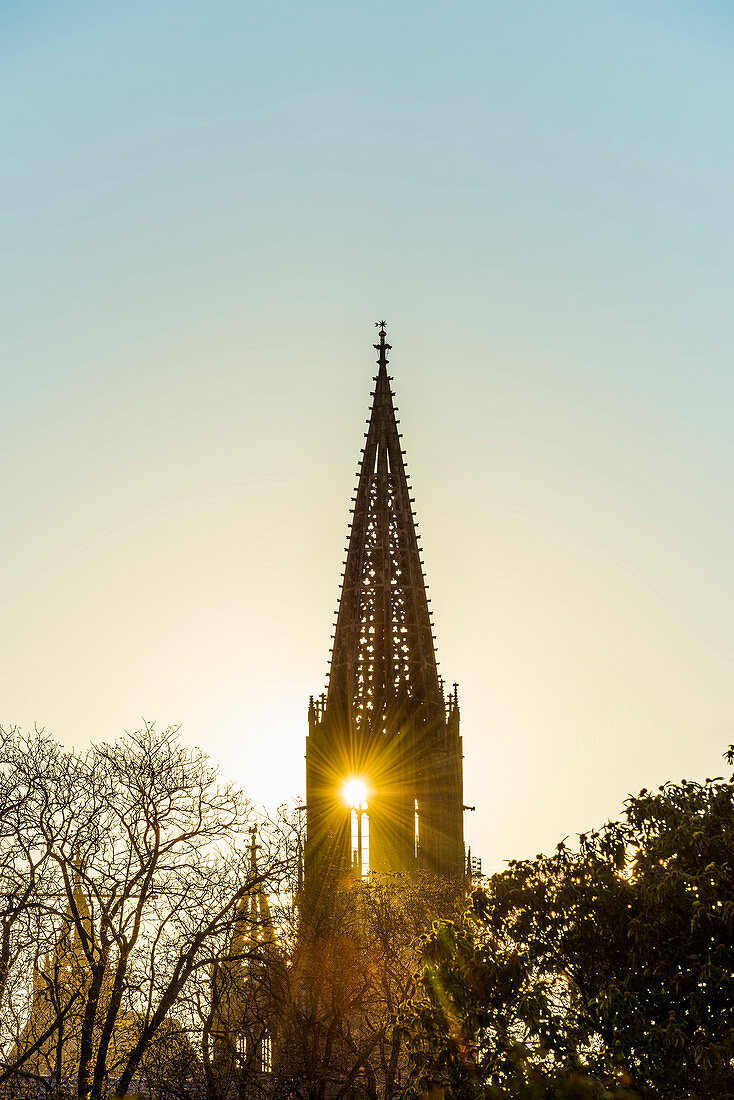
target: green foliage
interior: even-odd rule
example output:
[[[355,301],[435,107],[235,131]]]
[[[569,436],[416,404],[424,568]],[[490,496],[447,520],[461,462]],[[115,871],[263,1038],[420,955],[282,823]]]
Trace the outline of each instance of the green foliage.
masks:
[[[734,1096],[734,782],[719,778],[700,783],[680,781],[628,799],[622,819],[580,838],[576,851],[561,842],[553,854],[511,864],[472,894],[470,906],[459,922],[436,922],[421,940],[420,995],[403,1010],[397,1025],[406,1040],[412,1059],[411,1095],[453,1098],[494,1097],[618,1097],[721,1098]]]

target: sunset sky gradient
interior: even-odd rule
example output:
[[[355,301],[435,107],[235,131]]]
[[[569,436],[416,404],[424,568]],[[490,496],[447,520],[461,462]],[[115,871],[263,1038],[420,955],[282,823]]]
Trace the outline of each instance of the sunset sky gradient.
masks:
[[[354,478],[374,370],[374,319],[387,317],[394,382],[424,548],[443,676],[460,682],[469,842],[488,868],[540,850],[619,811],[626,793],[671,778],[717,775],[734,732],[734,372],[732,368],[734,15],[728,2],[323,3],[144,2],[52,4],[29,0],[0,7],[3,354],[0,723],[39,726],[77,748],[153,719],[205,749],[258,800],[273,804],[303,793],[307,695],[323,688]]]

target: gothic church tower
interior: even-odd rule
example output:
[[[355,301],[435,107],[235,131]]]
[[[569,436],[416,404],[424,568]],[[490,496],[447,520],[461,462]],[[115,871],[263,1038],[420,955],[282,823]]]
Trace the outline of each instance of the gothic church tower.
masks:
[[[457,692],[446,695],[438,672],[430,613],[409,484],[388,371],[385,323],[379,321],[378,371],[358,479],[334,637],[327,692],[309,704],[306,761],[307,785],[306,895],[313,897],[334,887],[340,878],[426,869],[452,880],[464,875],[462,755]]]

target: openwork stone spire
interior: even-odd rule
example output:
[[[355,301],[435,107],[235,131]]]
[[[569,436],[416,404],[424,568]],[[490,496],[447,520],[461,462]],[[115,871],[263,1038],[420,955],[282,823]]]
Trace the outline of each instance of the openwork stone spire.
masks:
[[[440,691],[430,616],[410,493],[387,368],[390,345],[386,341],[385,321],[380,321],[378,343],[374,345],[379,354],[373,402],[359,476],[332,653],[327,706],[344,708],[353,722],[365,729],[383,726],[396,704],[408,698],[424,701],[439,699]]]
[[[373,874],[430,870],[450,879],[463,879],[465,866],[462,814],[462,754],[457,693],[445,697],[439,677],[416,526],[390,383],[385,321],[378,326],[378,369],[359,473],[331,658],[328,692],[309,703],[309,732],[306,748],[306,798],[305,897],[311,899],[330,890],[343,875],[365,878]]]

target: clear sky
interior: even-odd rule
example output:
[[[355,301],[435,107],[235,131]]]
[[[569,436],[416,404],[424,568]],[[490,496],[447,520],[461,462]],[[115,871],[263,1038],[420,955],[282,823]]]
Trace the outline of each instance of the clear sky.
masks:
[[[0,5],[2,329],[0,722],[42,726],[71,746],[155,719],[205,748],[258,799],[275,803],[303,792],[307,697],[323,685],[352,489],[373,374],[373,320],[388,318],[396,389],[446,681],[460,680],[469,840],[488,866],[538,851],[617,812],[627,792],[673,777],[720,774],[721,754],[734,737],[734,464],[732,340],[734,17],[730,3],[556,1],[335,3],[135,0],[65,4],[25,0]]]

